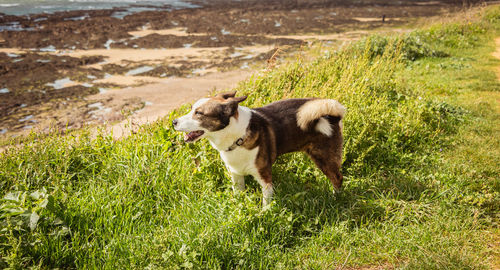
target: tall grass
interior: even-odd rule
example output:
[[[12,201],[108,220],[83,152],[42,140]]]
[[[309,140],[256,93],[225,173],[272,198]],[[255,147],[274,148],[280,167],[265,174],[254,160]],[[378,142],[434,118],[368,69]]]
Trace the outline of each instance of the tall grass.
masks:
[[[5,152],[0,160],[0,267],[21,268],[175,268],[241,268],[248,269],[289,268],[328,269],[345,266],[377,265],[415,269],[467,269],[486,268],[489,263],[483,259],[492,252],[484,246],[489,240],[484,233],[498,225],[498,178],[479,178],[474,181],[483,188],[475,189],[467,185],[468,179],[446,155],[454,151],[460,129],[475,122],[474,113],[447,98],[457,92],[451,89],[427,91],[427,83],[409,76],[426,75],[444,88],[457,86],[460,76],[442,79],[437,68],[441,63],[452,69],[463,64],[462,74],[474,76],[474,59],[462,60],[462,55],[487,54],[491,48],[480,44],[489,43],[498,26],[499,10],[495,9],[477,20],[433,27],[394,38],[373,36],[339,51],[331,51],[311,62],[297,60],[280,68],[257,75],[237,87],[239,94],[249,96],[244,105],[254,107],[284,98],[313,96],[338,99],[348,110],[344,124],[344,192],[334,197],[329,181],[303,154],[290,154],[280,158],[273,168],[276,196],[270,210],[261,211],[259,186],[253,181],[247,181],[247,192],[238,196],[232,193],[227,173],[216,151],[206,142],[183,144],[182,136],[170,128],[170,120],[186,111],[186,107],[181,108],[157,123],[143,127],[139,133],[115,142],[109,134],[102,134],[94,140],[85,130],[76,135],[45,138]],[[468,169],[479,165],[475,162],[461,165]],[[474,85],[479,88],[496,83],[489,77],[488,84]],[[472,86],[464,86],[460,91],[473,91]],[[490,173],[499,172],[492,165]],[[480,202],[466,197],[481,198]]]

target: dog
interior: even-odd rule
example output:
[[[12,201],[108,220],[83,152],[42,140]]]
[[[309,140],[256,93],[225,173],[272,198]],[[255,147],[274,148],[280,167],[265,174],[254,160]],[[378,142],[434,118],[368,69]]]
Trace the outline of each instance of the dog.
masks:
[[[289,152],[302,151],[306,153],[329,179],[333,185],[334,192],[339,191],[342,185],[343,177],[340,171],[342,156],[342,145],[343,141],[342,132],[343,127],[342,120],[346,110],[338,101],[331,99],[304,98],[300,99],[287,99],[275,102],[263,107],[252,109],[239,105],[247,96],[236,97],[236,92],[220,93],[210,98],[203,98],[194,103],[190,112],[172,122],[175,130],[185,132],[184,138],[186,142],[194,142],[206,137],[212,146],[219,151],[220,155],[231,175],[234,191],[241,191],[245,189],[244,175],[252,175],[262,187],[263,206],[269,205],[273,197],[272,166],[278,156]]]

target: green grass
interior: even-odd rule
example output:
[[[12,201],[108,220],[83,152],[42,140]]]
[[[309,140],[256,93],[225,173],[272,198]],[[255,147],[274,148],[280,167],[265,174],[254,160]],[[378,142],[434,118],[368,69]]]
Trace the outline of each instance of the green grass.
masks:
[[[94,138],[86,131],[67,136],[41,137],[33,136],[33,142],[4,152],[0,161],[0,234],[0,268],[145,268],[288,269],[292,268],[319,269],[370,267],[413,269],[484,269],[498,267],[498,234],[500,195],[500,111],[499,107],[500,87],[494,72],[500,62],[491,56],[494,46],[493,40],[500,28],[500,9],[494,8],[480,14],[475,20],[430,27],[399,37],[373,36],[338,51],[331,51],[310,62],[298,59],[285,66],[256,76],[236,87],[240,94],[249,96],[244,105],[254,107],[284,98],[313,96],[339,99],[348,109],[344,124],[344,191],[335,197],[328,179],[303,154],[289,154],[279,159],[272,169],[277,192],[271,208],[262,212],[258,184],[248,178],[246,193],[239,195],[232,194],[228,175],[216,151],[206,142],[183,144],[182,135],[169,128],[171,119],[187,111],[187,107],[181,108],[162,120],[121,141],[114,141],[108,133]]]

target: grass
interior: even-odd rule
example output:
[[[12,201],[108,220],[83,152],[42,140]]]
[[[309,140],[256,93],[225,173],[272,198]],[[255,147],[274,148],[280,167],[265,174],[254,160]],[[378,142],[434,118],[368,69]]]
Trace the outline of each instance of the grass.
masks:
[[[369,268],[373,267],[411,269],[484,269],[498,267],[498,246],[500,151],[499,84],[494,72],[500,62],[491,56],[494,46],[493,40],[500,28],[500,8],[490,8],[469,20],[428,27],[401,37],[372,36],[338,51],[331,51],[308,63],[299,58],[287,65],[255,76],[237,87],[240,94],[248,95],[246,106],[255,107],[283,98],[312,96],[339,99],[348,109],[344,125],[345,140],[343,169],[345,184],[343,192],[334,197],[329,181],[303,154],[289,154],[279,159],[272,169],[277,189],[275,199],[268,211],[262,211],[259,185],[249,179],[245,194],[235,195],[231,192],[229,177],[217,153],[207,142],[184,144],[181,135],[169,128],[171,119],[187,111],[187,107],[181,108],[162,120],[121,141],[114,141],[108,133],[94,138],[86,131],[65,136],[41,137],[33,136],[33,142],[1,153],[0,166],[0,268],[97,268],[102,269],[139,268],[291,269]]]

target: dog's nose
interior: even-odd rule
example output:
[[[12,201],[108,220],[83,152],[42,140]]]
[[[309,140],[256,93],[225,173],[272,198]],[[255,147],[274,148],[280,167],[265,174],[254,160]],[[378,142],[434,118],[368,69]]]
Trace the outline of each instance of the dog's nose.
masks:
[[[178,123],[178,120],[176,119],[175,118],[172,122],[172,123],[175,127]]]

